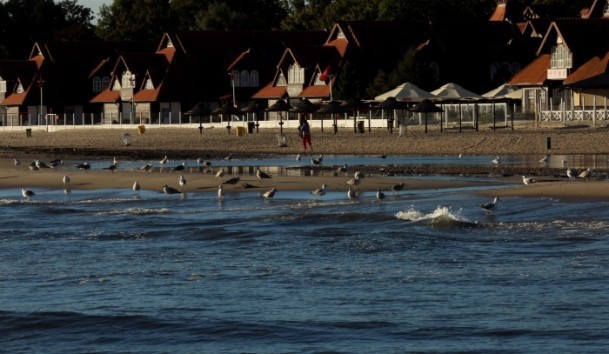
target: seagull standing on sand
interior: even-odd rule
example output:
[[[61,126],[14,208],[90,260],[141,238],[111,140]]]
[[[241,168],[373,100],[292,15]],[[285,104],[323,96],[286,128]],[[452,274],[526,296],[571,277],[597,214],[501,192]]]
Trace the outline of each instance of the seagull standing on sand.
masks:
[[[590,168],[587,168],[587,169],[581,172],[578,176],[578,178],[587,179],[590,175]]]
[[[14,163],[15,167],[19,167],[21,165],[21,161],[16,158],[14,158]]]
[[[259,169],[257,169],[256,174],[256,175],[259,180],[266,179],[271,179],[271,176],[267,174]]]
[[[485,203],[481,204],[480,207],[488,212],[492,212],[496,207],[500,199],[497,197],[495,197],[493,201],[494,202]]]
[[[29,200],[31,197],[35,196],[35,193],[31,190],[27,190],[24,188],[22,188],[21,191],[22,196],[27,199]]]
[[[383,200],[385,198],[385,194],[379,189],[377,189],[376,195],[376,199],[379,200]]]
[[[320,197],[324,196],[327,192],[327,188],[326,184],[322,184],[321,188],[313,190],[311,193],[312,194],[316,196]]]
[[[536,183],[536,180],[530,177],[527,177],[523,175],[522,178],[524,184],[527,185],[531,184]]]
[[[546,155],[541,159],[539,161],[540,163],[544,163],[544,164],[548,162],[548,160],[549,156],[547,155]]]
[[[570,168],[567,168],[566,173],[567,177],[571,179],[576,177],[576,175],[574,171]]]
[[[39,169],[46,168],[50,168],[47,164],[42,161],[38,160],[35,160],[35,164]]]
[[[225,174],[223,167],[222,169],[221,167],[215,175],[216,178],[220,178],[222,182],[223,177]]]
[[[274,197],[276,193],[276,188],[271,188],[271,189],[265,192],[262,196],[267,199],[270,199]]]
[[[300,161],[301,159],[301,155],[299,152],[296,156],[296,161]]]
[[[90,169],[91,167],[89,163],[87,162],[83,162],[85,163],[78,164],[77,163],[76,168],[83,170],[85,170],[85,171]]]
[[[64,175],[62,179],[63,184],[68,185],[71,181],[71,180],[70,176],[66,175]]]
[[[144,165],[140,167],[139,166],[139,170],[143,171],[150,172],[153,166],[151,166],[153,165],[149,163]]]
[[[495,159],[494,158],[491,162],[496,165],[500,164],[501,160],[499,156],[496,156]]]
[[[180,190],[182,190],[182,189],[187,183],[187,182],[183,175],[181,173],[179,179]]]
[[[110,165],[109,167],[107,167],[103,169],[110,170],[113,174],[115,170],[116,170],[117,166],[116,164],[115,164]]]
[[[355,188],[360,184],[361,180],[358,178],[354,178],[347,181],[346,184]]]
[[[132,189],[135,193],[139,192],[139,191],[141,188],[139,183],[137,182],[139,181],[135,181],[132,187]]]
[[[176,166],[171,169],[173,171],[181,171],[185,170],[186,166],[185,162],[182,162],[182,164]]]
[[[159,162],[161,166],[161,172],[163,168],[169,161],[168,157],[166,154],[163,159],[159,161]]]

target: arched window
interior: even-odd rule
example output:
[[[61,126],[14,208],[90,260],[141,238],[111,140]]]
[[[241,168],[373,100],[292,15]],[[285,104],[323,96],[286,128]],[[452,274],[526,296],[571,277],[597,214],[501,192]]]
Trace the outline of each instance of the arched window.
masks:
[[[254,70],[253,69],[250,73],[250,78],[249,85],[251,87],[259,87],[259,75],[258,71]]]
[[[102,90],[104,90],[108,88],[110,84],[110,78],[108,77],[104,77],[101,79],[102,83],[101,81],[102,86]]]
[[[94,77],[93,80],[93,86],[92,88],[93,92],[101,92],[102,90],[102,81],[100,77]]]
[[[240,80],[240,86],[243,87],[249,87],[250,85],[249,71],[244,70],[239,74],[241,75]]]
[[[303,84],[304,82],[304,69],[302,69],[299,65],[295,63],[288,68],[288,83],[291,84]]]
[[[566,46],[562,44],[558,44],[558,45],[552,48],[551,57],[551,68],[558,68],[562,69],[567,68],[572,68],[572,55]]]

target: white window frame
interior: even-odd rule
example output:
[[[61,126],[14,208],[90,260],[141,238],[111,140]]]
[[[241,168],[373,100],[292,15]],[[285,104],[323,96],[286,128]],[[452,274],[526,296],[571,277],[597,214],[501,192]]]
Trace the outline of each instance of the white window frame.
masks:
[[[93,78],[92,87],[92,91],[96,93],[102,91],[102,79],[99,77],[95,77]]]
[[[242,70],[240,74],[240,87],[249,87],[250,85],[249,72],[245,70]]]
[[[259,87],[259,74],[257,70],[252,70],[250,73],[250,75],[249,80],[250,78],[249,85],[251,87]]]
[[[296,62],[288,67],[288,84],[304,84],[304,68],[301,68]]]
[[[103,90],[107,89],[110,85],[110,78],[106,76],[101,79],[102,81],[102,90]]]
[[[564,44],[560,43],[553,47],[551,51],[551,69],[567,69],[572,68],[572,53],[570,53],[568,49]]]

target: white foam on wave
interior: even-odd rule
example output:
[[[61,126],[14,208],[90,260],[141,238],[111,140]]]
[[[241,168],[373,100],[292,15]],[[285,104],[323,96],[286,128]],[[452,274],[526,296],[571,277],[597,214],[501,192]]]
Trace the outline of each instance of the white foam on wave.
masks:
[[[398,211],[395,215],[398,219],[413,222],[428,222],[434,224],[452,224],[450,223],[474,224],[475,223],[458,213],[452,211],[451,207],[440,206],[430,213],[425,213],[416,209],[413,207],[405,211]]]
[[[158,209],[150,208],[129,208],[125,209],[105,211],[97,213],[99,215],[118,215],[122,214],[139,215],[145,215],[164,214],[168,214],[172,213],[172,210],[168,208],[162,208]]]

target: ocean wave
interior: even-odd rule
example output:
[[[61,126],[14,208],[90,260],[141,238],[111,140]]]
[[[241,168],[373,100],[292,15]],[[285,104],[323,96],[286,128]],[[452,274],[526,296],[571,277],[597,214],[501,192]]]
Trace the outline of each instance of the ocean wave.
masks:
[[[174,212],[171,209],[167,208],[162,208],[158,209],[152,208],[129,208],[127,209],[110,210],[106,211],[98,212],[97,215],[149,215],[170,214]]]
[[[416,223],[427,224],[433,226],[444,226],[448,227],[452,226],[469,227],[479,225],[475,222],[471,221],[458,213],[452,211],[450,207],[440,206],[430,213],[426,213],[418,210],[413,207],[405,211],[398,211],[395,215],[398,219]]]

